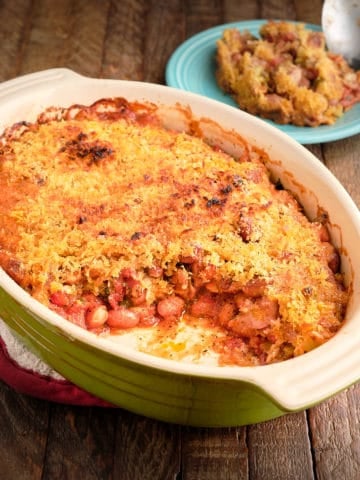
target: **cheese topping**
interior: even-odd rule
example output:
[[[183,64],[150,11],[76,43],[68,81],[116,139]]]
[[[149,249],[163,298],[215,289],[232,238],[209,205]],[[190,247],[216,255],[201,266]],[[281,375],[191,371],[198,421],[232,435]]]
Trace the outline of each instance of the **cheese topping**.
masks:
[[[292,195],[271,182],[264,162],[265,154],[250,145],[241,158],[236,159],[196,136],[164,129],[151,110],[116,98],[99,102],[93,106],[61,111],[61,115],[40,116],[37,123],[11,128],[3,135],[0,160],[0,264],[19,284],[36,298],[70,320],[97,333],[139,331],[145,327],[150,333],[140,347],[150,353],[178,358],[191,355],[196,349],[193,342],[183,341],[185,327],[206,331],[200,351],[211,350],[218,355],[220,364],[259,364],[282,360],[301,354],[328,340],[341,326],[348,297],[339,272],[339,256],[329,239],[326,227],[320,222],[310,222]],[[176,339],[181,332],[181,347]]]

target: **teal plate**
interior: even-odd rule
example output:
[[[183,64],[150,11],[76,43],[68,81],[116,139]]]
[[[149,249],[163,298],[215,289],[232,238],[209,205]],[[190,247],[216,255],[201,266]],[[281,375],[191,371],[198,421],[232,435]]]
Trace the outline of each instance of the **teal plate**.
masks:
[[[237,22],[220,25],[202,32],[190,38],[178,47],[169,59],[166,68],[166,83],[170,86],[203,95],[235,107],[239,108],[233,99],[218,87],[215,77],[216,63],[215,65],[216,42],[222,35],[223,30],[227,28],[236,28],[240,30],[247,30],[258,37],[260,28],[267,20],[253,20],[251,21]],[[360,133],[360,104],[357,104],[340,118],[334,125],[314,127],[299,127],[292,125],[281,125],[268,120],[264,120],[288,134],[302,144],[310,144],[327,142],[342,139]],[[306,24],[307,28],[316,31],[322,31],[318,25]]]

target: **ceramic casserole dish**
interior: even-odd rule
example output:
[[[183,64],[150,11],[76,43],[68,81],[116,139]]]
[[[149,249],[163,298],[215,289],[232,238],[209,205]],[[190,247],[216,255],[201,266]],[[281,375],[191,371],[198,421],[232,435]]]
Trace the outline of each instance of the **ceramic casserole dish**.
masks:
[[[68,107],[74,104],[89,104],[101,98],[118,97],[156,104],[166,126],[182,130],[191,119],[197,119],[206,138],[219,145],[229,153],[236,153],[236,135],[240,135],[249,142],[265,150],[270,158],[268,167],[287,189],[291,190],[299,199],[310,219],[315,217],[320,208],[325,209],[329,216],[332,241],[340,251],[346,284],[350,286],[351,296],[344,325],[330,341],[312,351],[296,358],[265,366],[242,367],[203,365],[174,361],[142,353],[117,340],[116,336],[106,337],[98,336],[71,323],[35,300],[0,269],[0,315],[17,337],[44,361],[70,381],[97,396],[127,410],[163,421],[195,426],[235,426],[255,423],[305,409],[318,403],[357,382],[360,377],[360,252],[358,245],[360,234],[360,215],[356,206],[345,190],[328,169],[305,148],[276,128],[235,108],[198,95],[163,86],[138,82],[86,78],[66,69],[54,69],[28,75],[3,83],[0,87],[0,131],[18,121],[34,121],[38,114],[50,106]]]

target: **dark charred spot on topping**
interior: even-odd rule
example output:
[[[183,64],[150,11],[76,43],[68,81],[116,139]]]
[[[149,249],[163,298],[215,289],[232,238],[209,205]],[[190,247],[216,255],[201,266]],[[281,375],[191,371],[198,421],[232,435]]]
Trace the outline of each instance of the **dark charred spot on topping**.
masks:
[[[230,194],[233,188],[230,184],[226,186],[220,190],[221,193],[225,195]]]
[[[84,216],[80,215],[78,218],[77,222],[79,225],[85,223],[87,220],[88,219]]]
[[[184,207],[188,209],[192,208],[195,204],[195,199],[191,199],[190,201],[186,202],[185,201]]]
[[[140,232],[136,232],[131,236],[131,240],[133,241],[138,240],[145,235],[143,234],[145,233]]]
[[[87,134],[83,133],[85,132],[80,132],[78,135],[77,139],[79,142],[83,141],[87,138]]]
[[[279,178],[275,183],[275,189],[278,190],[284,190],[284,187],[281,181],[280,180]]]
[[[107,232],[103,230],[100,230],[98,235],[101,236],[106,237],[107,236]]]
[[[83,132],[80,132],[75,139],[69,140],[60,150],[68,155],[70,159],[75,160],[76,158],[87,159],[89,164],[87,165],[96,164],[107,157],[111,156],[113,152],[112,148],[98,140],[92,141],[88,141],[88,135]]]
[[[214,197],[210,199],[205,199],[207,200],[206,204],[207,208],[210,208],[214,206],[220,206],[224,204],[225,202],[225,200],[222,200],[215,197]]]
[[[15,123],[13,127],[16,128],[18,128],[22,130],[23,128],[24,127],[29,128],[27,127],[32,127],[32,124],[30,122],[24,121],[20,121],[16,123]]]
[[[90,156],[90,163],[96,163],[102,159],[106,157],[111,155],[113,153],[112,149],[107,148],[107,147],[96,146],[92,146],[87,150],[85,152],[85,156]]]
[[[311,286],[307,286],[302,289],[302,292],[305,297],[309,297],[311,296],[313,292],[313,288]]]
[[[36,180],[36,183],[40,186],[44,185],[46,182],[44,178],[40,177]]]

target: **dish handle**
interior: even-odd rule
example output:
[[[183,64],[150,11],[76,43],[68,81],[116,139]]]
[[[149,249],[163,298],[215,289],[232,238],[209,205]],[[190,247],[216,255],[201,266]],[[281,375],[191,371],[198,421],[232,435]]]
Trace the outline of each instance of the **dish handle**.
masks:
[[[73,81],[77,78],[82,78],[80,75],[69,69],[63,68],[54,68],[24,75],[4,82],[0,83],[0,101],[6,98],[7,100],[22,93],[31,89],[44,88],[44,85],[50,85],[53,87],[57,84],[62,84]]]

